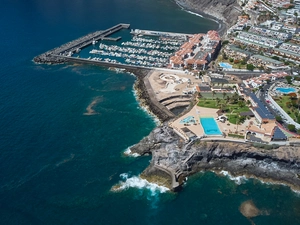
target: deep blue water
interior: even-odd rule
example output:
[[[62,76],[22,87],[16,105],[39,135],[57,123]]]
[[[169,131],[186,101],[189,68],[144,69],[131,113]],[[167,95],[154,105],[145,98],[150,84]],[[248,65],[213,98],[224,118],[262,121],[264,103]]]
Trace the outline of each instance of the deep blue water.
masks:
[[[248,180],[239,185],[225,177],[220,177],[211,172],[197,174],[189,179],[183,191],[178,194],[166,192],[152,185],[142,183],[136,176],[149,164],[150,157],[126,157],[122,154],[127,147],[137,142],[155,127],[155,120],[139,107],[132,89],[136,77],[126,74],[117,74],[102,68],[91,66],[63,65],[56,66],[36,65],[31,61],[34,56],[73,39],[93,31],[103,29],[121,22],[130,23],[132,28],[136,28],[193,33],[216,29],[218,25],[202,18],[186,13],[169,0],[84,0],[27,0],[1,0],[0,17],[1,36],[0,47],[0,218],[0,224],[53,224],[57,225],[78,224],[248,224],[251,222],[242,216],[238,208],[243,201],[252,200],[258,208],[264,210],[264,215],[254,218],[255,224],[300,224],[300,197],[285,186],[263,184],[255,180]],[[129,188],[116,192],[110,190],[116,183]],[[87,115],[88,109],[92,104],[93,112]]]

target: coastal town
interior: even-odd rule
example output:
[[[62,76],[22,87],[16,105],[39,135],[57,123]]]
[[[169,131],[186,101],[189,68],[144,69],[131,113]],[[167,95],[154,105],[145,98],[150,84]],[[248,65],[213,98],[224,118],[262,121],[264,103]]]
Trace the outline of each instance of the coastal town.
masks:
[[[244,144],[255,152],[276,149],[286,146],[293,148],[300,145],[300,42],[299,29],[300,1],[275,0],[257,1],[240,1],[241,14],[233,25],[224,33],[213,30],[203,33],[189,34],[136,29],[131,29],[130,34],[124,37],[110,37],[115,33],[130,28],[130,24],[120,24],[102,31],[98,31],[49,51],[34,58],[35,63],[74,63],[91,64],[108,67],[117,72],[132,72],[138,77],[135,87],[141,105],[145,107],[161,121],[162,126],[147,138],[131,148],[129,152],[141,154],[153,153],[151,167],[169,174],[171,178],[170,188],[175,189],[182,184],[182,179],[190,173],[196,159],[203,156],[197,145],[210,142]],[[292,171],[287,177],[293,177],[288,182],[295,184],[293,176],[298,173]],[[286,154],[299,154],[294,151]]]

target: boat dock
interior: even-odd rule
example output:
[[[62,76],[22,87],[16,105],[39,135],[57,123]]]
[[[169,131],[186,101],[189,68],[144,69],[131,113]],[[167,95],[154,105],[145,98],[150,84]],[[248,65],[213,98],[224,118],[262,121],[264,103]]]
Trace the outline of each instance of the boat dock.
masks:
[[[193,35],[191,34],[180,33],[168,32],[156,31],[150,30],[132,29],[130,33],[134,35],[141,35],[152,36],[167,37],[182,38],[187,39],[185,38],[190,37]]]
[[[130,24],[125,24],[121,23],[102,31],[98,31],[94,32],[82,37],[67,43],[59,47],[46,52],[34,58],[34,62],[39,63],[50,63],[54,64],[59,63],[63,63],[65,58],[61,57],[56,57],[59,56],[71,56],[73,53],[78,52],[83,48],[99,40],[102,40],[117,41],[121,39],[121,37],[114,38],[110,37],[109,36],[117,32],[122,29],[128,29],[130,26]]]
[[[113,37],[104,37],[100,39],[102,40],[115,41],[117,41],[121,39],[121,37],[111,38]]]

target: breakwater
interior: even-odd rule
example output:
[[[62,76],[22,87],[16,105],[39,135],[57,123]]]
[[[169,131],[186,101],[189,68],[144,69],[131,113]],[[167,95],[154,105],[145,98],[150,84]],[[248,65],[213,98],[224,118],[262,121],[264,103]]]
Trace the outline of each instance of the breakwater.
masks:
[[[120,37],[114,38],[108,37],[111,35],[122,29],[128,29],[130,26],[130,24],[125,24],[121,23],[102,31],[98,31],[91,33],[72,41],[62,45],[59,47],[55,48],[35,57],[33,60],[34,62],[39,63],[56,64],[63,63],[69,61],[68,58],[64,57],[65,56],[70,56],[74,53],[79,51],[83,48],[99,40],[109,40],[116,41],[120,39]]]

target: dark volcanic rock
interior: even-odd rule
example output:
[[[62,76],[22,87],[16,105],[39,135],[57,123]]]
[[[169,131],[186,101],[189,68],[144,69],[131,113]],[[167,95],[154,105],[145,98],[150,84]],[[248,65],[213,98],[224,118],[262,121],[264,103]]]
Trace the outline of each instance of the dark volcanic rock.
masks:
[[[222,28],[218,31],[222,34],[226,33],[226,29],[233,25],[236,21],[238,16],[240,15],[242,11],[240,6],[237,2],[236,0],[182,0],[175,0],[178,4],[189,10],[203,14],[211,16],[219,20],[224,22],[225,26],[226,27],[220,27]]]
[[[267,150],[253,147],[250,143],[219,142],[207,142],[203,140],[199,140],[194,143],[184,143],[171,128],[165,125],[156,128],[146,137],[142,141],[131,148],[131,151],[142,155],[146,153],[152,153],[152,160],[150,166],[143,173],[144,177],[147,177],[147,172],[151,176],[155,173],[159,176],[159,172],[154,172],[161,169],[168,174],[173,180],[173,185],[175,181],[180,185],[182,184],[182,178],[202,170],[208,170],[219,171],[224,170],[229,171],[232,175],[237,176],[244,175],[261,179],[272,182],[278,182],[287,184],[295,189],[300,189],[300,148],[296,147],[286,146],[271,150]]]

